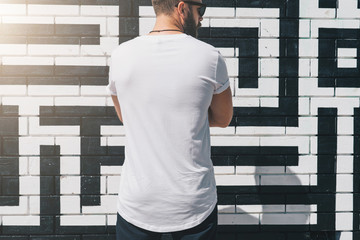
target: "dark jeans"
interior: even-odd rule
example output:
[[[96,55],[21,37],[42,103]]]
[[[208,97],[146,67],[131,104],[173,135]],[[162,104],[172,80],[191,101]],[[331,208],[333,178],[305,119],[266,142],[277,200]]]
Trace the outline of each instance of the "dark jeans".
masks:
[[[217,232],[218,218],[217,203],[215,207],[209,216],[200,224],[192,228],[174,232],[170,232],[174,240],[215,240]],[[116,234],[116,240],[160,240],[163,233],[149,231],[138,227],[128,222],[124,219],[117,213]]]

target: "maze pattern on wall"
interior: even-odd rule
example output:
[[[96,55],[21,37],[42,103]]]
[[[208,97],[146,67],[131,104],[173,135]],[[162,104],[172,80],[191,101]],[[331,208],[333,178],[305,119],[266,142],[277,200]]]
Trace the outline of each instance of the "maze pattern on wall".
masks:
[[[234,116],[228,128],[211,128],[211,152],[218,192],[219,234],[220,239],[252,239],[301,240],[312,239],[355,240],[360,238],[359,204],[360,108],[359,102],[360,0],[203,0],[208,6],[198,37],[220,50],[226,60],[233,94]],[[0,239],[114,239],[116,216],[116,198],[124,156],[125,131],[116,116],[111,99],[104,90],[108,82],[108,65],[111,52],[118,44],[150,31],[155,23],[155,16],[149,0],[0,0],[0,226]]]

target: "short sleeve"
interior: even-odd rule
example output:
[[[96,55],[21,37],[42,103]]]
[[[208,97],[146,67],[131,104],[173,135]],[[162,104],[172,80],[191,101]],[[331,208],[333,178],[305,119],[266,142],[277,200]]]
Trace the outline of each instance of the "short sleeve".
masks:
[[[220,52],[219,52],[217,65],[216,70],[216,83],[214,91],[213,95],[214,94],[218,94],[222,92],[228,88],[230,84],[226,64],[224,59]]]
[[[109,67],[108,84],[106,87],[106,92],[111,95],[117,95],[115,84],[115,83],[113,79],[112,72],[112,59],[111,57]]]

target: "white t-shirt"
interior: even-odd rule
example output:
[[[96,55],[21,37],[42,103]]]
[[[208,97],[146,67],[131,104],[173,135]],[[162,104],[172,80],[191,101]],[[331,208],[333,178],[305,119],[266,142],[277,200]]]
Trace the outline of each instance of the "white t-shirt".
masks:
[[[210,140],[208,116],[208,111],[213,94],[218,94],[229,87],[229,80],[225,63],[220,53],[212,46],[185,34],[171,34],[169,35],[148,35],[140,36],[119,45],[112,53],[109,74],[109,84],[106,88],[108,93],[112,95],[117,95],[121,110],[125,132],[125,160],[121,176],[117,207],[119,214],[126,220],[134,225],[147,230],[157,232],[170,232],[184,230],[198,225],[208,217],[216,205],[217,199],[216,185],[213,166],[210,157]]]

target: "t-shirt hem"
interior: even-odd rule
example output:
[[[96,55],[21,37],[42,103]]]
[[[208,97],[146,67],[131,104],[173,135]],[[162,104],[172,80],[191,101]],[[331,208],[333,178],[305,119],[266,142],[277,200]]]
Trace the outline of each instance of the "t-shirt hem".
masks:
[[[230,82],[229,79],[228,79],[223,86],[222,86],[215,91],[214,90],[214,94],[219,94],[224,91],[230,86]]]
[[[118,212],[125,220],[134,225],[141,228],[149,231],[166,233],[168,232],[172,232],[185,230],[196,226],[202,223],[212,212],[216,206],[217,201],[216,197],[215,200],[211,205],[211,206],[204,216],[202,218],[198,219],[195,221],[181,225],[178,225],[163,227],[154,226],[143,223],[128,216],[119,208],[118,207]]]

